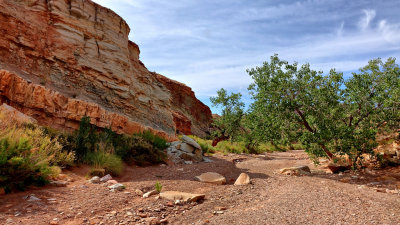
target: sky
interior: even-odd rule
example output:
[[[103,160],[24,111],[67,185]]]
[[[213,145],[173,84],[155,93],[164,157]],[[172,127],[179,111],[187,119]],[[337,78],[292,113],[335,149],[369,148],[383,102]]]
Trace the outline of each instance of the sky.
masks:
[[[313,69],[328,72],[330,68],[335,68],[346,76],[366,65],[370,59],[394,57],[400,60],[400,0],[303,0],[297,1],[283,0],[119,0],[93,0],[101,5],[110,8],[126,20],[132,30],[128,38],[138,44],[141,51],[140,58],[149,70],[162,74],[170,78],[184,83],[193,89],[197,98],[209,106],[213,111],[218,113],[219,109],[212,106],[209,100],[222,87],[231,92],[242,92],[246,103],[251,102],[247,92],[247,87],[252,81],[245,69],[263,65],[261,64],[277,52],[281,59],[291,62],[309,63]]]

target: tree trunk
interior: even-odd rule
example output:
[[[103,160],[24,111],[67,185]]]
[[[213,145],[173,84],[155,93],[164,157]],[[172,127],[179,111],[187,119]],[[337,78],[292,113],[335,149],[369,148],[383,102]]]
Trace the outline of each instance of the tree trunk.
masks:
[[[214,147],[218,145],[217,144],[221,141],[227,140],[230,138],[225,136],[221,136],[216,138],[215,138],[212,143],[213,148]]]

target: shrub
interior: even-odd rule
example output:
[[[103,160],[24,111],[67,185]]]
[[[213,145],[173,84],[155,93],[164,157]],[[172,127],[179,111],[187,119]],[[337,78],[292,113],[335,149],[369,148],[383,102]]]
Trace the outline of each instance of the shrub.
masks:
[[[59,143],[57,138],[52,138],[44,133],[39,127],[31,124],[20,124],[8,120],[5,116],[0,116],[0,187],[5,188],[8,193],[14,189],[22,190],[29,185],[43,185],[47,183],[49,178],[56,176],[60,171],[59,166],[68,166],[73,164],[74,158],[73,153],[69,153],[62,150],[62,145]]]
[[[215,148],[219,151],[226,153],[234,153],[239,154],[244,153],[248,153],[248,151],[244,142],[238,142],[224,141],[220,141]]]
[[[87,152],[83,159],[84,164],[85,163],[93,166],[91,173],[99,173],[99,171],[103,171],[104,169],[104,174],[95,174],[98,175],[110,174],[114,176],[119,176],[123,171],[123,163],[121,159],[117,156],[116,155],[104,152]]]
[[[163,138],[152,133],[151,131],[147,130],[146,131],[139,133],[135,134],[134,136],[140,137],[147,142],[149,142],[155,148],[159,150],[166,150],[164,149],[168,148],[168,144],[166,140]]]

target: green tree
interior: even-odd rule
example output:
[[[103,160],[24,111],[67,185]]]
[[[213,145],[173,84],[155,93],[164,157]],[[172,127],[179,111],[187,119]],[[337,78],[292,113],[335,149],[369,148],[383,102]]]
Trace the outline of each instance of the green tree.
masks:
[[[241,125],[242,119],[244,115],[244,104],[241,100],[241,93],[232,93],[229,95],[225,89],[220,89],[217,93],[217,97],[211,97],[210,99],[213,105],[214,106],[222,108],[222,115],[214,120],[213,125],[218,129],[213,135],[221,140],[225,139],[236,140],[240,135],[242,131]]]
[[[326,75],[311,69],[309,63],[299,67],[297,63],[291,64],[285,61],[280,60],[277,55],[273,55],[270,62],[266,62],[260,67],[249,69],[248,72],[255,82],[249,87],[254,103],[250,106],[248,123],[254,137],[261,141],[270,141],[286,145],[299,139],[305,147],[307,152],[313,157],[327,156],[332,159],[335,154],[342,155],[347,154],[355,164],[363,153],[370,153],[377,144],[375,139],[378,130],[384,127],[388,129],[399,126],[399,106],[400,70],[394,59],[389,59],[385,64],[379,59],[371,60],[367,66],[361,69],[359,73],[354,73],[349,79],[345,80],[342,73],[338,73],[333,69]]]

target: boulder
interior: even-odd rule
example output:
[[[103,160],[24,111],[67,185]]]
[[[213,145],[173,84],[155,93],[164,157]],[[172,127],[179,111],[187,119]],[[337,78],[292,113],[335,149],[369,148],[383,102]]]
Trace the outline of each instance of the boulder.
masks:
[[[284,168],[280,170],[280,173],[288,175],[295,175],[308,174],[312,172],[308,166],[298,166],[296,167]]]
[[[220,174],[213,172],[208,172],[195,177],[198,181],[206,183],[210,183],[215,184],[222,185],[226,183],[226,178]]]
[[[192,146],[186,143],[183,143],[179,145],[179,150],[189,153],[193,153],[195,150],[196,149]]]
[[[235,186],[246,185],[250,184],[250,179],[249,175],[245,173],[241,173],[239,177],[237,179],[234,184]]]
[[[195,202],[205,198],[205,195],[203,194],[195,194],[182,192],[172,191],[168,191],[160,193],[160,196],[161,198],[169,200],[174,201],[178,200],[188,202]]]
[[[199,162],[203,161],[203,154],[201,149],[197,149],[191,145],[187,143],[181,142],[172,142],[167,150],[168,155],[174,163],[183,163],[186,161],[190,161]]]
[[[201,149],[201,147],[196,141],[189,137],[185,135],[184,136],[183,134],[182,139],[183,142],[188,144],[192,146],[197,149]]]

